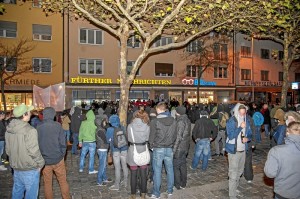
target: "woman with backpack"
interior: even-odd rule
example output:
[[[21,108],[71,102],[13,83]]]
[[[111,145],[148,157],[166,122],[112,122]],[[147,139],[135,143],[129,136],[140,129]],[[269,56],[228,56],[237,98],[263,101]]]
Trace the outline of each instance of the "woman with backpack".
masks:
[[[137,175],[140,170],[140,178],[141,198],[144,199],[147,192],[147,169],[148,165],[142,165],[138,166],[138,165],[134,160],[134,150],[136,149],[137,153],[141,153],[146,151],[147,149],[147,144],[149,137],[150,131],[149,122],[150,120],[148,114],[143,110],[139,110],[134,113],[132,122],[128,125],[127,130],[128,140],[130,144],[127,157],[127,164],[129,165],[131,173],[131,181],[130,179],[131,187],[131,199],[136,199]]]

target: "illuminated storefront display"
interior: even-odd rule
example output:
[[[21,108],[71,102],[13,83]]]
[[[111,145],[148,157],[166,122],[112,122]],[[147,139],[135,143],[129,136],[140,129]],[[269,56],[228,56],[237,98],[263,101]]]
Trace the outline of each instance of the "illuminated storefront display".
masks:
[[[198,84],[198,79],[182,79],[182,84],[185,85],[192,85],[197,86]],[[210,81],[206,81],[202,79],[200,79],[200,85],[203,86],[216,86],[216,82]]]

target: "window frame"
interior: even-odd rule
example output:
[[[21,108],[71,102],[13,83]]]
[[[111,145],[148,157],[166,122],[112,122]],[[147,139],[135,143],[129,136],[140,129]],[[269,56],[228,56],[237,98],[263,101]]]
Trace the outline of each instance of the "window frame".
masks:
[[[191,53],[200,53],[201,51],[201,50],[203,43],[201,40],[197,39],[192,41],[186,46],[186,52]]]
[[[261,81],[270,81],[269,78],[269,71],[265,70],[261,70]],[[266,79],[264,78],[267,77]]]
[[[241,46],[240,52],[241,56],[241,57],[246,58],[251,58],[252,57],[251,48],[252,47],[246,46]]]
[[[278,74],[278,81],[283,81],[283,72],[279,71]]]
[[[141,48],[141,43],[140,39],[136,36],[135,35],[130,37],[129,38],[127,42],[127,47],[130,48],[134,48],[132,49],[137,48]],[[135,44],[138,43],[138,46],[137,47],[132,44]],[[133,45],[128,45],[129,43]],[[119,45],[120,47],[120,43],[119,41]]]
[[[252,78],[251,69],[241,69],[241,80],[244,81],[252,80]],[[249,72],[249,74],[247,73],[244,74],[243,71],[245,71]],[[249,78],[246,77],[249,75]],[[244,78],[245,77],[247,78]]]
[[[34,41],[43,41],[48,42],[52,41],[52,25],[36,24],[32,24],[32,36]],[[51,32],[50,36],[49,34],[44,34],[34,33],[34,25],[45,26],[49,26],[51,31]],[[46,37],[50,37],[50,39],[43,39],[44,36],[44,38]]]
[[[16,57],[12,58],[15,59],[15,70],[7,70],[8,66],[5,66],[5,71],[11,73],[9,72],[13,72],[17,71],[17,63],[18,61]],[[6,64],[7,60],[7,57],[1,56],[0,55],[0,59],[3,58],[3,65],[7,65],[7,62]],[[1,69],[1,65],[0,67]]]
[[[174,37],[168,36],[161,36],[160,38],[154,41],[154,46],[157,47],[163,46],[173,43],[174,43],[173,38]],[[162,45],[162,43],[163,39],[167,39],[167,41],[166,44]],[[169,39],[171,39],[171,43],[169,43],[169,42],[168,38]]]
[[[213,44],[213,54],[214,60],[219,61],[223,61],[228,62],[228,44],[224,43],[217,43],[217,42]],[[223,52],[222,50],[225,45],[226,47],[226,54],[224,53],[223,55],[224,50]],[[222,56],[225,55],[225,57]]]
[[[32,7],[35,8],[41,8],[42,6],[41,7],[42,0],[32,0]]]
[[[100,29],[85,28],[83,27],[84,28],[79,28],[79,32],[78,37],[79,35],[78,41],[79,39],[79,44],[88,45],[93,45],[97,46],[101,45],[100,46],[104,45],[104,31]],[[81,30],[85,30],[86,37],[86,41],[85,43],[81,42]],[[93,37],[94,43],[89,43],[89,36],[88,31],[93,31]],[[99,44],[95,43],[97,42],[97,34],[95,33],[99,32],[101,33],[101,37],[100,42]]]
[[[0,29],[1,32],[2,30],[2,36],[0,33],[0,38],[17,38],[18,34],[17,35],[18,31],[16,30],[18,30],[17,26],[17,22],[10,21],[6,21],[0,20],[0,22],[4,22],[5,24],[5,22],[15,24],[15,31],[14,29],[12,30],[8,30],[7,26],[5,29]],[[13,36],[7,36],[7,32],[10,31],[12,32],[10,33],[15,33],[15,36],[11,37]]]
[[[186,69],[185,73],[186,71],[185,76],[188,77],[193,78],[197,78],[198,77],[198,73],[199,67],[198,65],[186,65]],[[191,75],[193,74],[193,69],[191,68],[195,67],[195,76]],[[188,70],[188,67],[190,67],[190,70]]]
[[[270,59],[270,50],[269,49],[265,49],[261,48],[261,57],[260,55],[261,59]],[[267,54],[265,53],[268,52]]]
[[[224,66],[220,66],[221,65],[217,66],[214,66],[213,68],[214,70],[214,79],[228,79],[228,66],[222,65]],[[223,77],[220,77],[220,68],[221,70],[221,76]],[[215,69],[217,69],[217,73],[215,73]],[[226,72],[226,78],[225,75],[225,70]],[[216,78],[215,74],[217,74],[217,76]]]
[[[174,77],[174,64],[173,63],[169,63],[155,62],[154,72],[154,76],[157,77]],[[169,64],[172,65],[172,75],[169,75],[169,73],[159,73],[160,75],[157,75],[156,70],[156,64],[167,64],[165,65]],[[164,74],[166,75],[161,75],[163,74]]]
[[[41,57],[33,57],[32,60],[32,72],[34,73],[40,73],[47,74],[52,73],[52,64],[53,66],[52,60],[51,58]],[[50,72],[43,72],[41,71],[42,69],[41,65],[42,61],[43,60],[50,60]],[[39,60],[39,71],[37,72],[34,70],[34,60],[37,59]]]
[[[284,59],[284,51],[278,51],[278,60],[280,60],[280,61]]]
[[[104,60],[99,58],[79,58],[78,63],[78,74],[83,75],[93,75],[91,76],[100,75],[104,75]],[[89,73],[88,67],[89,63],[88,64],[89,60],[93,60],[94,64],[94,72],[93,74]],[[101,74],[97,74],[96,71],[96,61],[101,61],[101,66],[102,72]],[[85,73],[81,73],[81,60],[85,60],[85,65],[86,65],[85,67],[86,71]]]

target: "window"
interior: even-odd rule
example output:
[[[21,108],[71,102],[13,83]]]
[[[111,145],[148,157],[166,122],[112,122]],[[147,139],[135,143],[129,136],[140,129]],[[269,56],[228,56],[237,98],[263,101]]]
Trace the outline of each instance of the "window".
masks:
[[[300,82],[300,73],[295,73],[295,82]]]
[[[241,57],[251,57],[251,47],[245,46],[241,46],[241,50],[240,54],[241,52]]]
[[[80,59],[80,72],[78,73],[83,74],[95,74],[102,75],[103,73],[103,61],[100,59]]]
[[[269,49],[261,49],[261,58],[264,59],[270,59],[270,53]]]
[[[269,71],[266,71],[262,70],[261,73],[261,81],[269,81]]]
[[[135,100],[139,99],[144,100],[148,100],[150,96],[150,92],[148,91],[140,91],[134,90],[132,91],[133,90],[129,91],[129,99],[131,100]],[[120,91],[116,91],[116,95],[115,95],[117,100],[121,99],[120,98]]]
[[[214,58],[215,60],[226,61],[228,60],[228,49],[227,44],[223,44],[215,43],[213,46]]]
[[[74,100],[83,100],[87,99],[94,100],[109,100],[110,98],[110,91],[108,90],[73,90],[72,95]]]
[[[249,69],[241,69],[241,80],[251,80],[251,70]]]
[[[0,67],[1,69],[5,69],[8,72],[12,72],[16,71],[17,67],[17,58],[10,58],[4,57],[0,57]]]
[[[12,4],[16,4],[16,0],[0,0],[0,3]]]
[[[52,63],[51,59],[47,58],[33,58],[33,72],[38,73],[50,73],[52,70]]]
[[[155,75],[158,76],[173,76],[173,64],[167,63],[155,63]]]
[[[16,38],[17,34],[17,23],[15,22],[4,21],[0,21],[0,37],[15,38]]]
[[[101,30],[89,29],[80,29],[80,43],[83,44],[90,44],[99,45],[103,44],[103,37],[102,32]]]
[[[200,53],[202,46],[202,41],[200,40],[195,40],[191,42],[187,45],[186,50],[187,52],[192,53]]]
[[[163,37],[159,38],[157,41],[156,39],[155,46],[155,47],[167,45],[173,43],[173,41],[172,37]]]
[[[33,0],[32,3],[33,8],[34,7],[41,8],[41,6],[42,0]]]
[[[284,56],[284,52],[283,51],[279,51],[278,54],[278,58],[279,60],[283,60]]]
[[[226,66],[215,66],[214,69],[214,78],[228,78],[228,67]]]
[[[279,72],[278,82],[279,81],[283,81],[283,72]]]
[[[141,46],[141,44],[139,38],[135,37],[137,36],[133,36],[129,38],[127,42],[127,47],[136,48],[140,48]]]
[[[34,24],[32,25],[33,31],[33,40],[37,40],[48,41],[52,40],[52,27],[49,25],[44,25]]]
[[[186,77],[195,77],[196,78],[197,77],[198,67],[199,66],[192,65],[188,65],[186,68]]]
[[[130,74],[135,63],[135,61],[127,61],[127,65],[126,72],[127,70],[127,75],[131,75]],[[136,74],[138,76],[140,76],[140,70],[139,68]]]

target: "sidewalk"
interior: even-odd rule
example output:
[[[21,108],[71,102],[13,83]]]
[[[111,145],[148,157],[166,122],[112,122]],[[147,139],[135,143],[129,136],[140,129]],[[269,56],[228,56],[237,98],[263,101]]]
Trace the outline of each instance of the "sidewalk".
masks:
[[[186,190],[174,190],[173,196],[168,197],[171,199],[177,199],[196,198],[202,199],[219,198],[224,199],[228,198],[228,163],[226,157],[216,157],[214,161],[209,161],[209,165],[207,171],[203,172],[198,168],[195,172],[189,168],[194,152],[194,144],[191,140],[191,145],[187,161],[188,163],[188,182]],[[100,187],[96,186],[96,182],[97,174],[89,175],[86,167],[83,173],[79,173],[79,156],[74,156],[68,151],[66,162],[67,168],[67,177],[70,187],[70,191],[73,199],[127,199],[130,194],[130,183],[128,182],[129,187],[121,187],[120,191],[111,191],[107,188],[114,183],[111,183],[105,187]],[[253,165],[255,177],[252,183],[248,184],[242,176],[239,188],[240,192],[238,198],[260,199],[261,198],[271,199],[273,195],[273,181],[263,176],[263,169],[269,149],[268,143],[264,140],[262,144],[258,145],[253,154]],[[12,176],[9,171],[0,172],[0,198],[2,199],[11,198],[12,184]],[[166,192],[166,176],[163,170],[161,192],[161,199],[168,198]],[[54,198],[61,198],[59,186],[55,178],[53,184],[54,194]],[[109,166],[107,171],[108,177],[114,179],[114,170],[113,166]],[[44,198],[44,189],[43,180],[41,177],[40,190],[40,199]],[[152,184],[148,182],[148,192],[151,193],[152,188]],[[98,168],[98,158],[95,158],[95,168]],[[86,159],[86,166],[87,164],[88,156]]]

